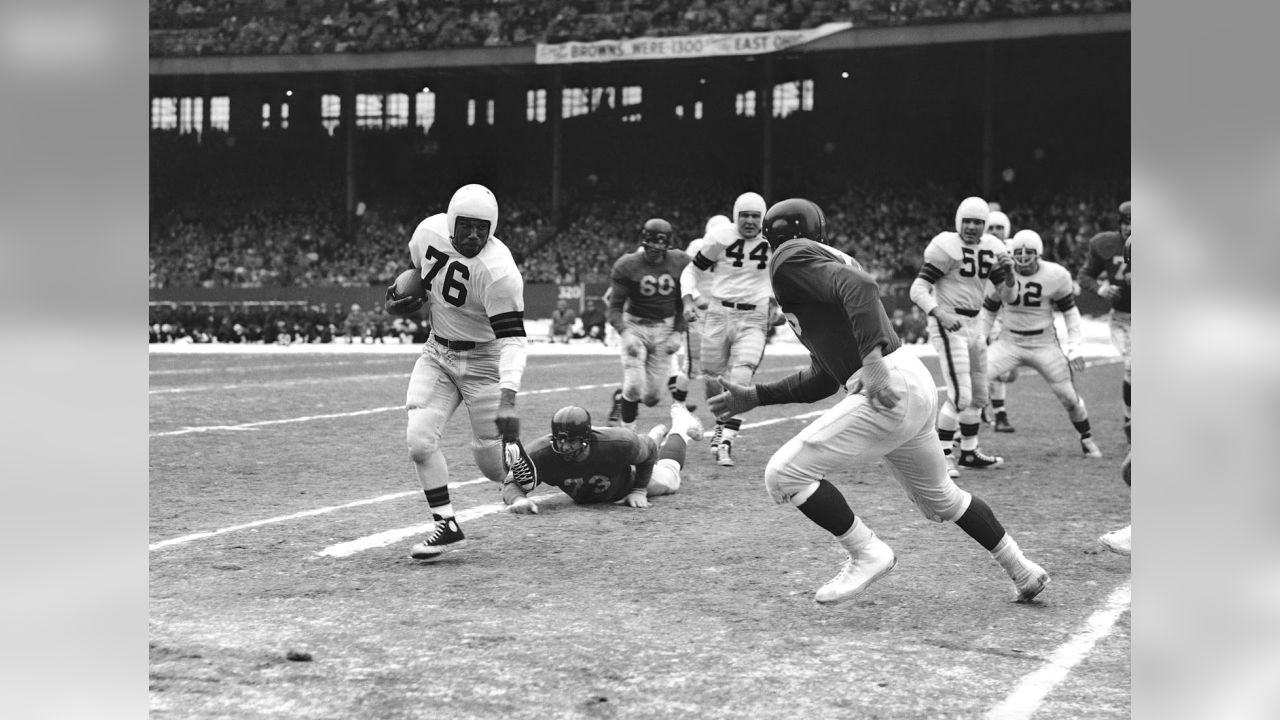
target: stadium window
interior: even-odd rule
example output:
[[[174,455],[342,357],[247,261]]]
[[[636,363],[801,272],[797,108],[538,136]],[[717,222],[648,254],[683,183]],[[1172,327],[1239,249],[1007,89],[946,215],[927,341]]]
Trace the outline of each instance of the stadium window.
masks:
[[[806,111],[812,111],[814,99],[814,87],[812,78],[801,82],[801,110]]]
[[[179,99],[178,112],[178,127],[179,133],[186,134],[191,133],[200,134],[202,130],[203,112],[203,98],[197,97],[184,97]]]
[[[269,129],[271,122],[271,103],[262,103],[262,123],[261,127],[264,129]]]
[[[636,105],[642,103],[642,88],[639,86],[626,86],[622,88],[621,100],[623,106]]]
[[[476,102],[474,98],[468,99],[467,106],[467,126],[474,126],[476,118]]]
[[[546,105],[547,91],[544,89],[529,89],[526,95],[526,118],[528,122],[546,123]]]
[[[749,90],[742,93],[737,94],[735,100],[735,111],[738,116],[749,117],[754,117],[756,113],[756,92],[753,90]]]
[[[399,93],[386,95],[385,102],[385,111],[386,127],[407,127],[409,116],[409,100],[407,94]]]
[[[805,80],[782,83],[774,86],[773,93],[773,117],[784,118],[797,111],[810,111],[813,107],[813,80]]]
[[[684,115],[684,105],[679,105],[675,107],[675,114],[677,118],[683,119]]]
[[[384,127],[383,96],[374,94],[356,94],[356,103],[355,120],[357,128],[380,128]]]
[[[489,126],[493,126],[495,122],[495,100],[491,98],[486,101],[486,121]]]
[[[435,94],[425,89],[416,95],[416,122],[418,127],[422,128],[423,132],[426,133],[434,123],[435,117]]]
[[[606,105],[610,108],[615,107],[616,94],[616,89],[612,87],[606,88],[595,88],[591,89],[590,110],[595,111],[601,107]]]
[[[279,118],[279,129],[288,129],[289,125],[289,112],[290,110],[289,103],[280,103],[278,116]]]
[[[321,96],[321,113],[322,125],[331,137],[340,124],[341,112],[341,96],[330,94],[326,94]]]
[[[694,104],[693,114],[695,119],[701,120],[703,116],[703,105],[702,101],[696,101]]]
[[[562,95],[562,117],[567,118],[574,117],[588,113],[589,96],[587,92],[584,88],[564,88]]]
[[[220,130],[225,132],[229,132],[230,110],[230,99],[226,96],[210,97],[209,117],[210,115],[210,127],[215,130]]]
[[[168,97],[151,98],[151,129],[170,130],[177,128],[178,115],[177,110],[177,99]]]

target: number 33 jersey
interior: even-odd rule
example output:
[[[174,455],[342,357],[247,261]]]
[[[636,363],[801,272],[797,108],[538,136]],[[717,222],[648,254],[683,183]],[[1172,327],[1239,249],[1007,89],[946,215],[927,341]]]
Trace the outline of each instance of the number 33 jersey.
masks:
[[[455,250],[448,232],[446,214],[440,213],[427,218],[418,225],[408,245],[414,267],[420,269],[429,293],[431,331],[449,340],[483,342],[496,339],[490,318],[499,318],[510,313],[524,313],[523,280],[510,251],[498,238],[491,236],[479,254],[473,258],[466,258]]]
[[[934,296],[939,305],[948,310],[958,309],[977,312],[982,306],[989,275],[995,266],[997,257],[1008,253],[1004,243],[993,235],[984,234],[979,242],[972,245],[966,244],[956,232],[947,231],[937,234],[926,247],[923,257],[924,265],[919,275],[934,285]]]

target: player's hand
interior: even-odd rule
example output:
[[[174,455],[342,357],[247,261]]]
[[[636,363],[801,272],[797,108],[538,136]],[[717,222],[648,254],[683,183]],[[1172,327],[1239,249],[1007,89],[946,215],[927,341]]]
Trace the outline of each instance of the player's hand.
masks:
[[[958,331],[961,327],[961,322],[958,315],[952,313],[940,307],[933,309],[933,315],[941,329],[950,332]]]
[[[507,511],[516,514],[538,514],[539,510],[537,504],[531,499],[527,497],[518,497],[507,507]]]
[[[865,363],[859,371],[855,373],[848,388],[850,394],[860,394],[866,396],[872,407],[876,409],[891,409],[898,404],[900,396],[890,385],[890,378],[888,369],[882,359],[871,362]]]
[[[995,267],[992,272],[990,278],[994,284],[998,284],[1002,283],[1011,288],[1015,284],[1014,269],[1012,257],[1006,253],[1002,253],[997,255]]]
[[[1066,356],[1071,370],[1076,373],[1082,373],[1085,369],[1085,359],[1077,346],[1069,346],[1066,352]]]
[[[399,317],[415,314],[426,304],[426,298],[415,296],[399,296],[395,291],[394,286],[387,288],[386,297],[384,307],[388,314]]]
[[[515,406],[515,390],[502,389],[499,404],[495,418],[496,427],[504,442],[518,442],[520,429],[520,421]]]
[[[1120,287],[1109,282],[1104,281],[1100,283],[1096,291],[1099,296],[1109,301],[1118,299],[1122,293]]]
[[[638,489],[630,491],[622,502],[629,507],[638,508],[649,508],[650,504],[647,498],[647,491],[642,489]]]
[[[759,399],[754,385],[739,385],[726,378],[717,376],[715,380],[720,383],[724,391],[708,399],[708,405],[712,413],[719,419],[725,420],[730,417],[750,411],[759,405]]]
[[[691,323],[696,322],[699,317],[699,313],[693,304],[685,304],[683,307],[683,314],[686,322]]]

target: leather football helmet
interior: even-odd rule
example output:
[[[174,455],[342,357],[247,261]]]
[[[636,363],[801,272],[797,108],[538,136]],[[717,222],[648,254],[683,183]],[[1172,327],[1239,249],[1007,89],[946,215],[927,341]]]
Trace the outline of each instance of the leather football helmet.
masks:
[[[1009,246],[1015,268],[1020,274],[1027,275],[1034,273],[1038,268],[1039,261],[1043,254],[1044,247],[1042,239],[1035,231],[1025,229],[1017,232],[1009,242]]]
[[[641,232],[641,243],[646,261],[653,263],[659,263],[665,258],[667,251],[671,246],[673,232],[670,223],[660,218],[653,218],[645,222]]]
[[[1122,237],[1126,239],[1131,235],[1132,230],[1131,205],[1131,201],[1126,200],[1120,204],[1118,209],[1119,213],[1119,231]]]
[[[980,240],[990,216],[990,211],[988,203],[980,197],[973,196],[965,198],[960,204],[955,214],[955,231],[961,235],[961,239],[968,243],[976,243]],[[971,240],[964,235],[963,221],[967,219],[972,220],[981,220],[983,229]]]
[[[464,257],[471,258],[479,254],[495,230],[498,218],[498,208],[496,197],[487,187],[477,184],[468,184],[458,189],[452,197],[447,208],[446,219],[448,231],[454,248]],[[463,228],[461,232],[457,226],[459,218],[464,218]],[[487,233],[478,223],[488,223]]]
[[[740,213],[747,212],[759,213],[762,217],[766,211],[767,207],[762,196],[754,192],[745,192],[736,199],[733,208],[732,220],[737,226],[739,234],[744,238],[750,239],[756,237],[761,231],[760,222],[753,218],[742,218]]]
[[[805,238],[826,244],[826,221],[824,213],[817,204],[802,198],[791,198],[776,203],[765,213],[763,221],[763,234],[773,250],[777,250],[782,244],[792,239]]]
[[[553,451],[562,456],[572,459],[584,452],[590,445],[592,427],[590,413],[580,406],[567,406],[555,411],[551,421],[551,447]]]

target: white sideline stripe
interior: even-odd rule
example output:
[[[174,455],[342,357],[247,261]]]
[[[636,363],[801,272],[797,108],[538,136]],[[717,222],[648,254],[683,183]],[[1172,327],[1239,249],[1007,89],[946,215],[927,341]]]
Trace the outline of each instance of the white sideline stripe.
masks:
[[[992,708],[985,716],[986,720],[1027,720],[1038,710],[1048,693],[1067,676],[1071,669],[1085,658],[1097,642],[1111,633],[1119,617],[1130,608],[1131,596],[1131,580],[1112,591],[1104,607],[1095,612],[1086,622],[1084,628],[1055,650],[1049,657],[1046,665],[1022,677],[1011,693],[998,705]]]
[[[352,502],[344,505],[324,507],[228,527],[215,530],[191,534],[156,542],[149,545],[150,551],[236,531],[308,517],[360,506],[393,500],[420,493],[420,489],[391,494]],[[486,477],[449,484],[451,490],[459,487],[488,481]]]

